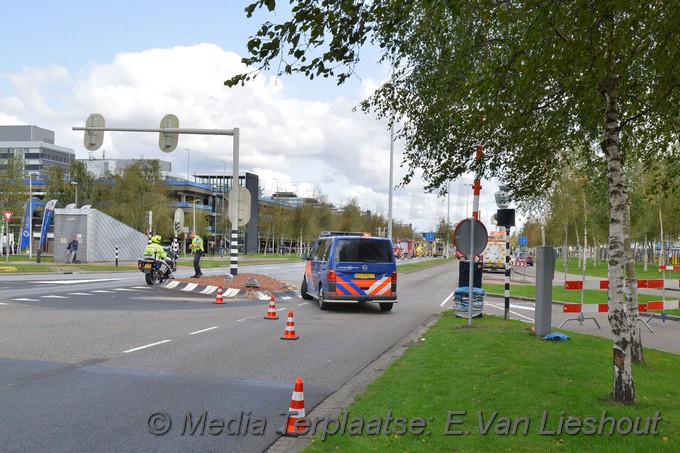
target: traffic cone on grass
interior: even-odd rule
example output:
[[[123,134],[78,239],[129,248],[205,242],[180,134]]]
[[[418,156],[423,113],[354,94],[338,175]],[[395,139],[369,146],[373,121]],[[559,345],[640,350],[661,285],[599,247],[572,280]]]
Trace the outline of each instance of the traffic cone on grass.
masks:
[[[303,382],[302,378],[298,377],[295,383],[288,413],[287,422],[285,426],[278,429],[276,433],[291,437],[296,437],[306,432],[308,428],[307,421],[302,421],[298,422],[298,420],[305,417]]]
[[[216,304],[223,304],[225,303],[223,297],[222,291],[222,287],[221,284],[218,288],[218,290],[215,302],[213,303]]]
[[[283,340],[297,340],[299,337],[296,335],[294,325],[293,312],[291,309],[288,314],[287,321],[283,337],[280,338]]]
[[[277,316],[275,304],[275,300],[274,296],[271,296],[271,299],[267,313],[267,315],[263,318],[265,319],[269,319],[276,320],[280,318]]]

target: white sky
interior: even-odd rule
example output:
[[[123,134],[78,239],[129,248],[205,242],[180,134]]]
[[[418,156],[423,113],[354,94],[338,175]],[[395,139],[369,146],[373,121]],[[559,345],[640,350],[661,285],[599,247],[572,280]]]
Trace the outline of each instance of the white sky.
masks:
[[[74,149],[78,159],[90,156],[83,144],[83,132],[72,131],[72,126],[83,126],[90,113],[102,113],[108,127],[157,128],[164,114],[177,114],[182,128],[241,129],[239,169],[258,174],[265,196],[277,190],[294,191],[303,197],[324,193],[336,207],[355,197],[362,208],[388,215],[390,135],[387,124],[353,109],[386,77],[388,70],[375,64],[377,57],[369,48],[363,54],[357,77],[339,87],[331,80],[308,80],[300,76],[277,79],[266,73],[244,87],[227,88],[222,83],[232,75],[242,72],[247,41],[264,19],[278,20],[264,13],[248,20],[242,10],[251,1],[235,0],[158,0],[101,2],[74,0],[24,0],[4,2],[0,22],[3,50],[0,54],[0,125],[30,124],[56,131],[56,144]],[[200,171],[232,171],[232,138],[223,136],[182,135],[176,150],[168,155],[159,150],[157,133],[106,132],[103,146],[92,155],[98,158],[156,158],[169,161],[176,176]],[[419,179],[404,188],[394,189],[393,219],[412,224],[420,232],[433,231],[440,218],[447,218],[447,199],[425,192]],[[452,181],[448,215],[453,223],[470,214],[472,201],[471,177]],[[481,219],[491,230],[489,219],[497,208],[492,195],[499,189],[495,181],[482,181]],[[406,169],[401,167],[403,144],[395,142],[394,184],[400,183]]]

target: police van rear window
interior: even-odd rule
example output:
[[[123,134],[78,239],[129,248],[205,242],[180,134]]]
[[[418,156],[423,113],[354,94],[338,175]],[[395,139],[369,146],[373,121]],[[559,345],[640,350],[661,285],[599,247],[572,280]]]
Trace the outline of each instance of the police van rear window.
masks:
[[[366,239],[339,239],[336,245],[334,257],[336,261],[345,262],[368,262],[389,263],[393,263],[393,255],[392,250],[388,241],[381,241]]]

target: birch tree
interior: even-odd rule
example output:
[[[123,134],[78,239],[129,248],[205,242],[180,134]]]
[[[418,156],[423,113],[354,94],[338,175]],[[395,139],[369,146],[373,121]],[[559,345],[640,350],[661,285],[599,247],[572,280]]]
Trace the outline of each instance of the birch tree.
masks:
[[[652,160],[665,152],[678,137],[677,106],[680,100],[680,20],[677,1],[618,0],[561,2],[556,0],[510,2],[499,0],[335,0],[291,0],[291,19],[277,24],[266,22],[247,44],[250,72],[233,76],[224,83],[232,87],[256,77],[259,71],[275,68],[277,75],[300,73],[308,77],[334,77],[340,84],[360,71],[360,51],[367,43],[379,48],[382,60],[391,68],[391,78],[361,105],[367,111],[376,111],[389,124],[394,117],[401,117],[399,136],[405,142],[406,184],[421,169],[428,190],[443,190],[450,179],[469,173],[500,178],[515,199],[547,190],[562,169],[585,157],[605,165],[609,196],[609,319],[613,333],[613,376],[612,399],[628,405],[634,401],[635,389],[631,365],[631,324],[638,322],[624,301],[624,250],[628,193],[623,170],[626,159]],[[245,9],[248,16],[263,7],[275,11],[276,0],[258,0]],[[484,158],[477,162],[475,152],[481,146]]]

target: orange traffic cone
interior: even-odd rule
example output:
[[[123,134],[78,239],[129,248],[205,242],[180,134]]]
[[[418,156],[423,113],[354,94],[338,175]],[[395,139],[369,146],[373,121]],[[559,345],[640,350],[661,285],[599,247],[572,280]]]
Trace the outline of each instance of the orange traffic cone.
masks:
[[[265,319],[269,319],[276,320],[280,318],[277,316],[275,304],[275,299],[273,295],[272,294],[270,304],[268,309],[267,314],[264,318]]]
[[[288,314],[286,326],[285,328],[284,335],[281,339],[286,340],[297,340],[299,337],[296,335],[294,325],[293,312],[291,309]]]
[[[221,284],[218,288],[218,292],[216,297],[215,304],[223,304],[225,303],[223,297],[222,291],[222,287]]]
[[[305,418],[304,394],[303,387],[303,381],[301,377],[297,377],[295,384],[288,413],[287,422],[285,426],[276,431],[277,433],[285,436],[296,437],[307,432],[309,427],[307,420],[297,421]]]

